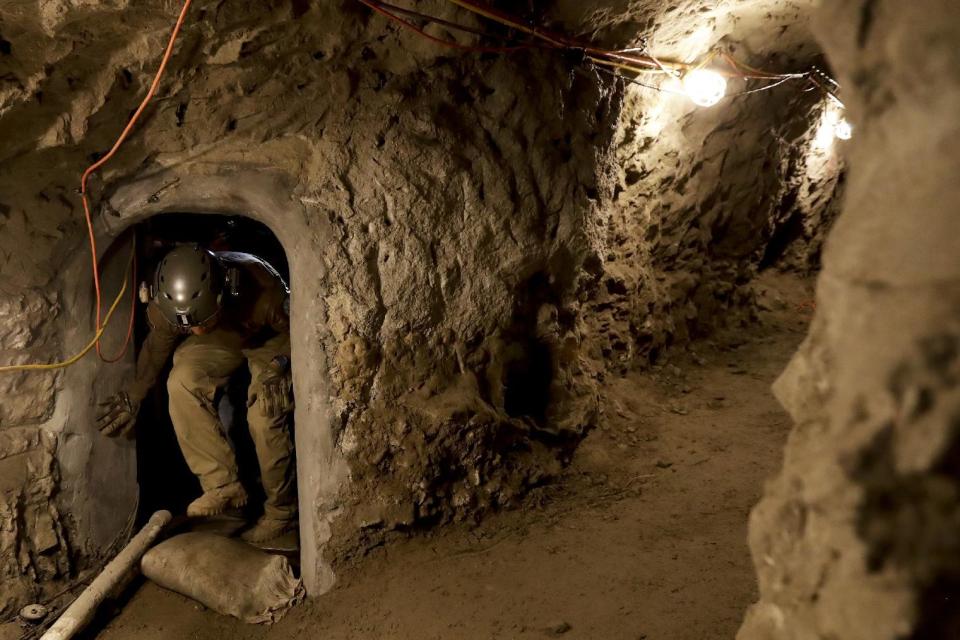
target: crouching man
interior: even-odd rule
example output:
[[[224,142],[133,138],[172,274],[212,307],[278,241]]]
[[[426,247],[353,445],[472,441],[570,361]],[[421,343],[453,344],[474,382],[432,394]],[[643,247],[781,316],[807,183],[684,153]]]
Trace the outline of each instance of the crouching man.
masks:
[[[192,245],[176,247],[163,258],[155,273],[153,288],[141,290],[141,297],[148,299],[147,315],[151,328],[138,357],[135,378],[128,388],[101,405],[97,427],[108,437],[131,432],[141,403],[173,352],[173,366],[167,382],[170,415],[182,453],[204,492],[186,508],[188,517],[212,516],[247,504],[248,496],[238,479],[236,456],[225,435],[216,406],[217,394],[235,371],[246,363],[253,378],[248,390],[248,422],[259,465],[266,498],[263,517],[241,536],[250,543],[263,544],[295,529],[297,519],[294,450],[287,419],[294,406],[290,371],[289,290],[279,274],[266,262],[250,254],[231,252],[214,253]]]

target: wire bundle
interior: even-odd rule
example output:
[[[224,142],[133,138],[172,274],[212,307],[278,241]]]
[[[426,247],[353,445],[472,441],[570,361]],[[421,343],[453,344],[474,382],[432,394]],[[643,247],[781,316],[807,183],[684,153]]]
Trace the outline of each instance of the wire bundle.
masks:
[[[727,68],[712,68],[711,72],[727,77],[768,81],[764,86],[744,91],[740,95],[768,90],[791,80],[806,80],[838,105],[843,106],[835,93],[838,86],[834,80],[816,68],[808,72],[794,73],[777,73],[755,68],[737,60],[727,52],[715,50],[696,64],[654,57],[644,41],[643,47],[615,50],[599,47],[537,25],[526,24],[522,19],[503,11],[468,0],[446,0],[453,4],[508,29],[508,35],[493,33],[377,0],[357,0],[370,9],[435,44],[464,51],[484,53],[509,53],[539,49],[573,52],[599,70],[630,83],[654,90],[671,92],[670,89],[641,82],[636,77],[644,75],[678,78],[704,68],[718,58],[726,64]],[[88,179],[113,157],[128,137],[157,90],[192,0],[184,0],[156,73],[147,93],[110,150],[82,173],[80,190],[90,245],[96,305],[96,327],[93,339],[80,353],[61,362],[2,366],[0,372],[58,369],[74,363],[95,348],[101,360],[110,363],[119,361],[127,351],[132,337],[136,296],[136,259],[131,260],[132,295],[126,336],[118,354],[109,358],[102,353],[100,341],[127,286],[128,277],[105,317],[102,313],[102,295],[96,241],[88,195]],[[499,41],[497,45],[469,45],[431,35],[411,20],[417,20]],[[625,76],[617,71],[632,72],[634,77]]]
[[[133,332],[137,294],[136,271],[135,236],[132,240],[129,273],[125,276],[119,293],[104,316],[102,310],[101,276],[99,271],[97,246],[88,196],[88,181],[90,176],[106,164],[116,153],[129,136],[140,117],[155,94],[172,53],[178,35],[181,29],[192,0],[184,0],[183,4],[154,78],[145,96],[110,150],[85,170],[81,177],[81,196],[90,247],[96,310],[96,326],[93,338],[80,352],[69,358],[58,362],[42,364],[25,364],[0,366],[0,373],[19,371],[64,369],[81,359],[94,348],[102,361],[113,364],[122,359],[128,349]],[[128,286],[132,292],[127,330],[121,349],[115,356],[105,356],[102,351],[100,341]]]
[[[522,19],[500,10],[468,0],[446,0],[451,3],[526,37],[522,40],[515,35],[505,36],[491,33],[377,0],[357,0],[363,4],[401,26],[439,45],[466,51],[505,53],[535,49],[549,49],[577,52],[583,60],[591,63],[598,69],[625,81],[658,91],[671,90],[636,80],[637,76],[646,75],[679,78],[692,71],[705,68],[719,58],[725,67],[712,66],[711,71],[725,77],[767,81],[766,85],[743,92],[739,95],[768,90],[792,80],[805,80],[839,103],[833,91],[827,84],[837,87],[836,82],[817,69],[796,73],[777,73],[756,68],[739,61],[727,52],[714,50],[696,64],[655,57],[645,42],[642,47],[614,50],[598,47],[540,26],[527,24]],[[406,18],[411,18],[484,37],[499,40],[502,44],[498,46],[467,45],[433,36]],[[623,75],[617,71],[633,72],[633,77]]]

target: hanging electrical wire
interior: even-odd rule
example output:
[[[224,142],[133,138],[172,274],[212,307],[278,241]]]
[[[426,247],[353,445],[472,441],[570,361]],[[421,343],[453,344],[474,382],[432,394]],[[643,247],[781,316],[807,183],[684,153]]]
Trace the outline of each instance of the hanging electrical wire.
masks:
[[[789,77],[777,80],[761,87],[745,90],[731,95],[731,97],[746,95],[748,95],[765,91],[772,89],[780,85],[795,79]]]
[[[600,66],[594,68],[599,72],[603,73],[612,77],[623,81],[628,84],[634,85],[660,92],[681,95],[685,95],[682,91],[678,91],[667,88],[651,85],[640,81],[635,78],[616,73],[616,72]]]
[[[80,352],[65,360],[53,363],[21,364],[0,366],[0,373],[20,371],[54,370],[65,368],[79,361],[97,345],[114,313],[119,305],[129,285],[130,272],[125,268],[125,276],[119,292],[107,312],[104,324],[99,327],[90,341]],[[135,247],[131,249],[130,262],[135,263]]]
[[[698,105],[710,106],[726,95],[726,79],[735,78],[746,82],[757,80],[768,81],[765,85],[748,89],[731,95],[746,95],[766,91],[792,80],[805,80],[839,103],[833,91],[827,88],[815,75],[822,75],[829,83],[836,83],[816,68],[808,72],[783,73],[766,71],[740,61],[726,51],[714,49],[695,64],[658,57],[652,54],[645,39],[642,46],[617,49],[602,48],[541,26],[529,23],[505,11],[470,0],[446,0],[452,4],[515,32],[521,33],[540,41],[538,47],[528,42],[508,47],[494,47],[472,46],[442,40],[426,33],[418,27],[400,18],[398,14],[468,32],[481,37],[516,43],[515,39],[507,38],[409,9],[372,0],[358,0],[367,6],[420,35],[445,46],[466,50],[483,51],[513,51],[536,48],[578,52],[583,60],[614,77],[651,90],[672,93],[684,93]],[[618,71],[682,80],[684,92],[631,78]],[[718,59],[723,65],[712,64]]]
[[[108,359],[101,354],[100,340],[109,318],[101,325],[101,307],[102,301],[101,285],[97,255],[97,246],[88,196],[87,182],[90,176],[106,164],[116,153],[128,137],[147,106],[155,94],[170,58],[192,0],[184,0],[183,4],[152,82],[145,96],[110,150],[84,171],[81,177],[81,196],[88,233],[91,252],[94,287],[96,300],[96,336],[93,341],[99,357],[106,362],[114,362],[122,358],[128,347],[132,334],[133,308],[127,334],[119,355],[114,359]],[[132,289],[135,306],[136,290],[135,285]]]
[[[374,0],[357,0],[374,11],[386,17],[396,23],[439,45],[460,50],[483,53],[508,53],[530,48],[530,45],[505,46],[490,47],[488,46],[466,45],[457,42],[443,39],[433,36],[414,24],[404,19],[387,8],[387,6]],[[438,19],[430,18],[431,21],[441,23]],[[422,14],[417,14],[425,18],[429,17]]]
[[[137,297],[136,286],[136,245],[134,236],[131,245],[130,266],[119,292],[104,317],[102,310],[102,291],[98,260],[98,252],[88,193],[88,181],[91,175],[105,165],[117,152],[128,137],[157,90],[172,53],[192,0],[185,0],[175,23],[152,82],[146,94],[109,151],[85,169],[81,176],[80,191],[90,248],[96,312],[94,337],[79,353],[65,360],[51,363],[24,364],[0,366],[0,373],[19,371],[52,370],[64,368],[76,363],[92,350],[96,351],[101,360],[110,364],[121,360],[127,352],[132,339]],[[131,289],[131,304],[126,333],[118,354],[109,358],[102,353],[100,341],[116,310],[129,285]],[[135,284],[128,285],[131,277]]]

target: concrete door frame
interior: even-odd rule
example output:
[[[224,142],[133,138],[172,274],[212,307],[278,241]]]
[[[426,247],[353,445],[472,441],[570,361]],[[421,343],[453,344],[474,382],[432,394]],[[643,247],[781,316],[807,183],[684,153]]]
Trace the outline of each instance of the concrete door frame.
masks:
[[[336,498],[348,477],[347,466],[336,446],[332,428],[326,355],[316,328],[326,318],[322,305],[325,267],[317,247],[328,241],[323,229],[309,223],[308,214],[293,192],[294,181],[281,172],[269,169],[245,167],[233,169],[219,167],[212,173],[200,172],[195,166],[185,169],[175,168],[161,171],[121,186],[104,206],[95,223],[96,234],[104,247],[130,227],[154,215],[173,212],[243,215],[267,225],[285,248],[290,266],[291,292],[291,330],[294,388],[298,400],[295,411],[298,485],[300,510],[301,558],[302,575],[309,595],[323,594],[333,586],[335,577],[329,562],[323,558],[324,548],[331,535],[331,525],[337,513]]]

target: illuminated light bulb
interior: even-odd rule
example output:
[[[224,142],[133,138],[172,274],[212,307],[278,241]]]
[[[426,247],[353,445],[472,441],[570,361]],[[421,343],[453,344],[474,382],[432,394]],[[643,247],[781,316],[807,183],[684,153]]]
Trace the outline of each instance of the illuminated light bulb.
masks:
[[[835,139],[848,140],[852,135],[852,125],[842,116],[842,107],[835,104],[829,104],[825,109],[821,117],[820,123],[814,138],[813,143],[814,148],[821,151],[825,151],[829,149],[833,146]]]
[[[850,140],[853,133],[853,128],[849,121],[842,117],[841,116],[834,126],[834,135],[841,140]]]
[[[690,100],[699,106],[708,107],[715,105],[725,96],[726,92],[727,81],[723,76],[716,72],[704,69],[694,69],[683,76],[682,81],[683,87]]]
[[[814,148],[821,151],[825,151],[833,145],[835,134],[835,124],[828,122],[826,118],[821,121],[812,143]]]

